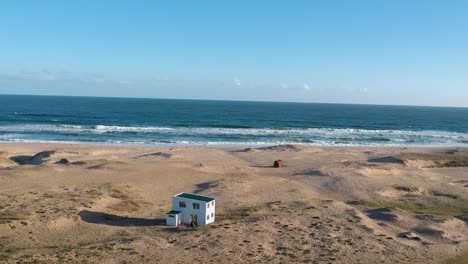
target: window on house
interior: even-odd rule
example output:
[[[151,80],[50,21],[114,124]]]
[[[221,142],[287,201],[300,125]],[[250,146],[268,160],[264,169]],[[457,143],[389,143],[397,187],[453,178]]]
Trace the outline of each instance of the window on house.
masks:
[[[200,209],[200,204],[198,203],[193,203],[193,209]]]
[[[214,206],[214,201],[213,202],[212,200],[211,205]]]
[[[186,203],[183,201],[179,201],[179,207],[182,208],[186,208]]]
[[[214,217],[214,213],[211,213],[211,217]]]
[[[207,203],[207,208],[211,207],[210,206],[210,203]]]
[[[207,220],[209,220],[210,216],[208,214],[207,216]]]
[[[173,215],[169,215],[170,218],[174,218],[174,216]]]

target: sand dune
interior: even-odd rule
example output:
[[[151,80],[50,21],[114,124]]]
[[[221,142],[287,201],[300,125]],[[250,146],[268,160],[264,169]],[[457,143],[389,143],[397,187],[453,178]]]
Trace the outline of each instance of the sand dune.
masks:
[[[78,263],[88,262],[121,263],[201,263],[206,262],[233,263],[440,263],[462,254],[468,247],[468,170],[462,166],[467,152],[463,149],[343,148],[312,148],[288,145],[257,148],[147,147],[109,147],[74,145],[6,144],[0,146],[0,262],[13,263],[19,262]],[[170,209],[171,196],[182,191],[209,195],[217,198],[217,220],[213,225],[197,228],[164,226],[165,213]],[[288,166],[281,168],[271,168],[275,159],[283,159]]]

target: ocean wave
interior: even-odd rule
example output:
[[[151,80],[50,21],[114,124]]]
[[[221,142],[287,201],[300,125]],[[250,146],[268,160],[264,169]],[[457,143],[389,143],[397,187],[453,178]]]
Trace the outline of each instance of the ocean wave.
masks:
[[[330,146],[343,147],[355,147],[359,146],[380,147],[400,147],[404,145],[400,144],[382,144],[375,142],[374,143],[370,142],[358,144],[356,143],[334,142],[326,141],[314,141],[314,143],[308,143],[292,141],[215,141],[189,141],[185,140],[173,141],[143,141],[121,140],[86,141],[56,140],[30,139],[2,139],[0,136],[0,142],[7,143],[43,143],[66,144],[76,144],[99,145],[126,146],[170,146],[174,145],[189,146],[267,146],[287,144],[322,147]],[[468,145],[468,142],[464,144],[444,143],[434,144],[410,144],[413,146],[418,146],[425,147],[423,146],[442,147],[453,147],[463,145]]]
[[[212,127],[175,127],[141,126],[91,125],[87,126],[83,125],[59,124],[55,125],[49,124],[16,124],[12,125],[0,125],[0,141],[25,140],[55,140],[67,142],[71,141],[88,142],[107,142],[119,144],[208,144],[224,145],[233,144],[296,144],[319,145],[406,145],[466,145],[468,141],[468,133],[427,130],[418,131],[408,130],[379,130],[344,128],[238,128]]]
[[[355,135],[360,137],[365,136],[380,138],[390,136],[414,136],[431,137],[468,139],[468,133],[428,130],[417,131],[409,130],[374,130],[346,128],[282,128],[278,129],[274,128],[233,128],[211,127],[166,127],[144,126],[127,126],[99,125],[91,126],[62,124],[58,125],[42,124],[23,124],[21,125],[0,125],[0,132],[54,132],[63,133],[70,132],[77,133],[81,132],[88,133],[104,133],[108,132],[123,133],[127,132],[150,133],[182,133],[199,134],[252,135],[318,135],[326,137],[336,137],[345,136],[347,137]]]
[[[127,126],[111,126],[101,125],[98,125],[94,126],[94,129],[99,132],[153,132],[166,131],[170,131],[174,130],[173,128],[165,127],[147,127]]]

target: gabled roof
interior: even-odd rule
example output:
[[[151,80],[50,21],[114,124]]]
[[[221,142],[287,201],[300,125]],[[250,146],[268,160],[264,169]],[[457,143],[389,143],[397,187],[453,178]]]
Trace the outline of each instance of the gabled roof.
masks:
[[[170,214],[178,214],[182,212],[180,211],[172,210],[167,213],[165,213],[169,215]]]
[[[211,197],[205,196],[189,193],[181,193],[177,195],[176,196],[176,197],[180,197],[189,199],[196,200],[204,202],[210,202],[214,200],[216,200],[215,199]]]

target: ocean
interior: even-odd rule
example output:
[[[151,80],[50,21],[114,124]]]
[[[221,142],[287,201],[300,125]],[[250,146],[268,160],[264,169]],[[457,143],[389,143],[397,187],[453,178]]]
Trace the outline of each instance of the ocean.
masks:
[[[397,106],[297,103],[191,100],[115,98],[45,96],[0,95],[0,142],[48,142],[129,145],[256,145],[297,144],[320,146],[468,146],[468,108]]]

